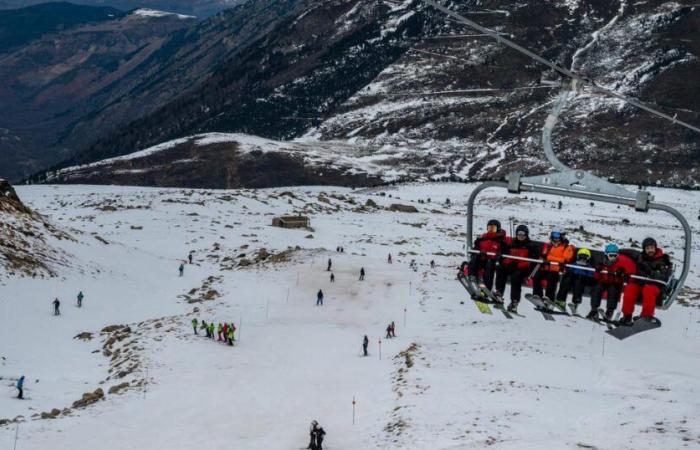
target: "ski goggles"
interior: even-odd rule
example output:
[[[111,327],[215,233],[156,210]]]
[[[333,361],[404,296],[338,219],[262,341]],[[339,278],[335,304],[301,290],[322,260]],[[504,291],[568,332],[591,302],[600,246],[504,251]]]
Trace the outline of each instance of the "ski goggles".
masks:
[[[518,232],[517,231],[516,236],[521,237],[526,237],[529,235],[525,232],[520,231],[522,232]]]

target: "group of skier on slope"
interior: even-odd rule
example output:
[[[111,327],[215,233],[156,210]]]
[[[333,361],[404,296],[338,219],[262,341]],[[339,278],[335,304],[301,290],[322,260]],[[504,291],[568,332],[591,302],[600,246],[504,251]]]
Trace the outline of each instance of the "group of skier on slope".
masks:
[[[468,264],[464,263],[461,269],[472,281],[489,290],[495,286],[494,296],[502,298],[507,280],[511,283],[509,311],[516,312],[521,297],[522,285],[527,279],[532,279],[532,296],[543,297],[565,310],[567,296],[571,291],[574,312],[581,303],[585,287],[590,289],[591,309],[586,318],[598,320],[598,310],[605,292],[607,300],[604,319],[610,321],[622,296],[623,301],[620,325],[632,325],[635,305],[641,296],[642,303],[641,317],[654,321],[656,302],[662,292],[663,284],[669,279],[672,269],[670,258],[662,250],[651,236],[643,240],[641,252],[622,250],[614,243],[605,244],[603,261],[595,261],[590,249],[583,247],[577,248],[569,242],[563,232],[555,230],[551,231],[548,242],[541,246],[530,240],[528,227],[523,224],[517,226],[514,237],[508,237],[498,220],[492,219],[487,222],[487,231],[475,240],[473,249],[480,253],[472,255]],[[642,281],[632,276],[647,278]],[[538,263],[530,260],[543,261]]]
[[[229,345],[233,346],[235,341],[235,335],[236,327],[234,323],[219,323],[215,326],[213,322],[208,323],[203,319],[200,324],[197,318],[193,318],[191,322],[193,327],[194,334],[198,335],[197,329],[204,330],[206,337],[213,340],[215,339],[215,331],[218,336],[217,340],[228,344]]]
[[[60,314],[60,305],[61,303],[57,296],[52,302],[52,304],[54,308],[54,316],[59,316]],[[84,296],[84,295],[82,291],[80,291],[77,296],[76,299],[76,306],[81,309]]]

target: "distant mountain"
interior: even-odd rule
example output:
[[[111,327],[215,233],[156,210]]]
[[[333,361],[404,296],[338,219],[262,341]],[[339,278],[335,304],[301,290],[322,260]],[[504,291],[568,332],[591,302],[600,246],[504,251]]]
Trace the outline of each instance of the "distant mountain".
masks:
[[[187,15],[192,15],[202,19],[207,18],[220,12],[225,9],[233,7],[247,0],[74,0],[72,3],[83,5],[98,6],[107,6],[113,8],[117,8],[123,11],[129,11],[141,8],[146,8],[171,12]],[[44,3],[44,0],[0,0],[0,9],[10,9],[19,8]]]
[[[73,155],[70,147],[57,144],[61,137],[69,135],[71,124],[78,118],[96,113],[114,100],[110,95],[113,86],[160,50],[171,33],[188,27],[198,21],[171,14],[163,15],[138,12],[128,14],[118,13],[108,20],[82,23],[34,39],[15,49],[0,54],[0,154],[0,174],[11,179],[15,179]],[[38,11],[37,16],[47,19],[51,14]],[[45,6],[26,8],[43,12]],[[103,116],[103,120],[113,123],[114,118]],[[90,7],[71,7],[86,12]],[[132,107],[139,108],[138,104],[133,102]],[[137,76],[133,83],[140,82]]]
[[[30,7],[13,10],[0,10],[0,53],[23,45],[46,34],[67,30],[79,25],[107,21],[117,19],[125,15],[125,13],[114,8],[108,7],[91,7],[62,2],[45,3]]]
[[[541,153],[542,128],[564,81],[528,58],[454,21],[418,0],[252,0],[210,18],[167,33],[137,58],[119,58],[115,69],[86,77],[80,65],[71,74],[80,78],[52,77],[64,65],[43,62],[55,50],[30,46],[0,58],[0,82],[11,69],[11,83],[0,83],[0,141],[14,159],[0,159],[0,168],[13,177],[60,162],[33,179],[42,181],[60,169],[124,155],[171,140],[211,132],[244,133],[277,140],[299,139],[310,149],[328,142],[345,144],[352,159],[380,161],[394,177],[417,179],[499,179],[512,170],[535,173],[551,169]],[[700,124],[700,85],[691,81],[700,68],[700,42],[695,38],[700,25],[697,8],[672,1],[647,2],[569,1],[536,2],[492,1],[487,4],[466,0],[446,4],[602,86],[638,99],[690,123]],[[554,130],[554,147],[562,159],[572,167],[589,169],[622,182],[699,186],[700,141],[695,133],[585,88],[572,93]],[[35,63],[41,70],[25,70]]]

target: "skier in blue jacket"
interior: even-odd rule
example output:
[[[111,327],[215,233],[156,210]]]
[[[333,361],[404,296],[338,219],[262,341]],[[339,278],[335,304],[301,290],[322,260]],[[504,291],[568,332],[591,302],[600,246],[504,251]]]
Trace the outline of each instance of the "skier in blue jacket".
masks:
[[[23,374],[17,381],[16,386],[19,392],[17,398],[19,399],[23,399],[23,388],[25,377]]]
[[[575,265],[580,267],[568,267],[560,285],[556,300],[561,305],[565,306],[567,296],[569,291],[573,290],[572,300],[574,313],[576,313],[577,307],[581,304],[585,286],[593,287],[599,282],[594,278],[595,273],[591,259],[592,255],[589,249],[582,248],[577,251]]]

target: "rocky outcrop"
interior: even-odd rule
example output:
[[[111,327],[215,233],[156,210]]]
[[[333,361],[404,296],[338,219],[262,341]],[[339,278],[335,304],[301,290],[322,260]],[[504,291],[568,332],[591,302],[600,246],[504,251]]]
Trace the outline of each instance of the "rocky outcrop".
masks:
[[[72,404],[72,408],[82,408],[97,402],[104,398],[104,393],[102,389],[98,387],[94,392],[90,392],[84,393],[81,399],[76,401]]]

